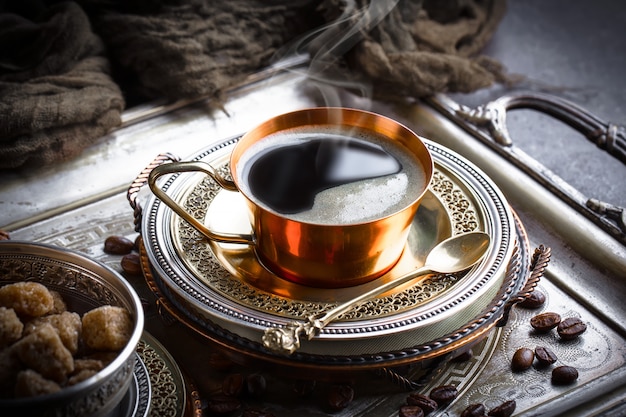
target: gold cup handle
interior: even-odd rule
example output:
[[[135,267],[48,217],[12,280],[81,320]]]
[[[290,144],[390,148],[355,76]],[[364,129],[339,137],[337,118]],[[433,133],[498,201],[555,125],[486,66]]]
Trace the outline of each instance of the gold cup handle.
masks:
[[[148,179],[148,184],[153,193],[165,204],[197,230],[209,239],[214,241],[228,243],[249,244],[254,244],[254,235],[250,234],[223,233],[211,230],[193,216],[184,208],[171,198],[157,183],[158,178],[164,175],[186,172],[200,172],[204,173],[213,179],[222,188],[229,191],[238,191],[234,182],[223,177],[208,163],[200,161],[185,161],[168,163],[155,167],[150,173]]]

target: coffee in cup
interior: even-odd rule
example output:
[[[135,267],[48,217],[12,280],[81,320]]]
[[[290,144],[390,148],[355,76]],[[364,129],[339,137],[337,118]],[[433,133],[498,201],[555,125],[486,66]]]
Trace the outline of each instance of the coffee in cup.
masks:
[[[353,224],[387,216],[409,205],[418,197],[425,184],[424,170],[420,163],[397,144],[376,133],[359,128],[338,126],[304,126],[285,130],[270,135],[249,148],[240,159],[238,164],[242,167],[238,181],[243,192],[257,203],[295,221],[322,224]]]

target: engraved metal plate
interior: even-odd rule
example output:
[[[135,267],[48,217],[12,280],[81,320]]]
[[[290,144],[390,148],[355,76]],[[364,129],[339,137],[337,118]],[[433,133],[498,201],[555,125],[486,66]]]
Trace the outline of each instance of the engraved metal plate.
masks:
[[[190,393],[185,381],[184,377],[177,363],[167,350],[151,334],[144,332],[142,339],[137,348],[137,352],[144,366],[146,367],[149,378],[149,385],[151,393],[149,406],[147,410],[151,416],[163,416],[180,417],[184,416],[190,399]]]
[[[373,282],[360,286],[337,290],[312,289],[298,286],[270,276],[257,265],[248,247],[234,248],[230,245],[212,245],[152,196],[145,205],[142,228],[147,254],[155,270],[156,279],[193,315],[198,315],[242,337],[258,342],[265,327],[285,325],[289,320],[326,309],[382,281],[391,279],[411,269],[422,265],[426,254],[435,244],[449,235],[477,229],[489,233],[493,243],[484,260],[468,272],[454,276],[436,276],[386,294],[364,305],[352,314],[324,329],[318,337],[302,346],[301,351],[314,354],[346,355],[382,352],[427,342],[455,330],[474,317],[491,303],[500,288],[515,246],[516,232],[512,213],[504,197],[491,180],[470,163],[454,153],[431,141],[425,141],[435,160],[436,175],[423,208],[414,221],[412,234],[402,259],[390,273]],[[202,221],[219,223],[223,220],[208,215],[221,197],[219,190],[200,175],[171,175],[162,187],[174,198],[185,205]],[[234,139],[201,152],[190,159],[204,160],[224,169],[229,152],[236,143]],[[242,221],[232,220],[238,215],[235,201],[223,205],[232,212],[223,221],[228,226],[234,224],[241,228]]]

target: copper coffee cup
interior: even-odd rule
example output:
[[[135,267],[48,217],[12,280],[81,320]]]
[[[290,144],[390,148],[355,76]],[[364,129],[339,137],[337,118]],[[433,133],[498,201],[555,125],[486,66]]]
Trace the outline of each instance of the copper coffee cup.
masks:
[[[410,226],[433,175],[433,162],[427,147],[416,134],[396,121],[374,113],[346,108],[311,108],[277,116],[257,126],[245,134],[235,146],[230,158],[230,170],[233,180],[224,178],[209,164],[201,161],[167,163],[156,168],[150,173],[149,184],[155,195],[209,239],[217,241],[252,245],[259,260],[264,266],[279,277],[305,285],[327,288],[338,288],[362,284],[381,276],[393,267],[400,257],[407,241]],[[384,141],[393,142],[398,149],[413,160],[424,182],[411,185],[411,202],[383,217],[352,223],[319,223],[297,220],[267,207],[242,187],[240,159],[251,146],[278,132],[305,127],[313,131],[333,126],[371,133]],[[207,174],[226,190],[241,192],[247,205],[252,230],[251,234],[226,234],[213,231],[192,216],[160,188],[156,183],[157,178],[167,173],[199,171]]]

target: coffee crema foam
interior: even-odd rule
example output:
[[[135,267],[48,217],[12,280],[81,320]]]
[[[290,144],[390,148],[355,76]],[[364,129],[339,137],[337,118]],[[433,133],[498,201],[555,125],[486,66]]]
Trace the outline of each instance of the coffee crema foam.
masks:
[[[306,126],[283,130],[269,135],[253,145],[245,151],[239,160],[238,165],[238,182],[241,191],[251,198],[254,203],[281,216],[300,222],[331,225],[346,224],[356,224],[385,217],[403,209],[413,203],[426,187],[424,169],[420,163],[400,144],[369,131],[359,128],[339,126]],[[401,169],[398,173],[344,183],[318,192],[310,209],[294,213],[285,213],[272,209],[253,193],[246,178],[258,155],[286,146],[301,145],[326,138],[363,141],[381,148],[400,163]]]

